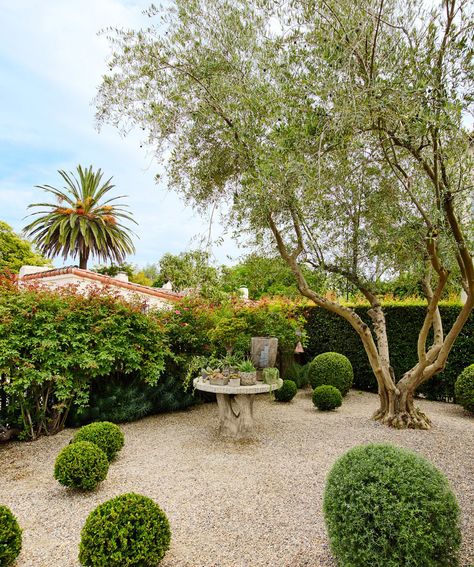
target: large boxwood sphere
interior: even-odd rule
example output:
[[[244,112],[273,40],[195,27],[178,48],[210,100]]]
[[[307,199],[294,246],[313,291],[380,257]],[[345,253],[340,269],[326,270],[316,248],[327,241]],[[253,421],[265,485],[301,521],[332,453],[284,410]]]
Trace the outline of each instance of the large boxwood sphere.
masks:
[[[113,460],[124,444],[124,436],[121,430],[117,425],[110,422],[105,421],[103,422],[95,422],[82,427],[76,434],[72,441],[74,443],[78,441],[88,441],[96,444],[106,455],[110,463]]]
[[[463,370],[456,380],[455,387],[455,394],[456,402],[462,406],[466,410],[474,413],[474,363]]]
[[[86,490],[93,490],[102,481],[106,478],[109,466],[109,462],[104,452],[96,444],[86,441],[79,441],[65,447],[59,454],[56,460],[54,470],[54,477],[64,486]]]
[[[327,352],[316,356],[310,364],[308,375],[309,382],[313,388],[323,385],[331,385],[337,388],[344,397],[352,386],[354,376],[352,366],[348,358],[341,354],[334,352]]]
[[[282,387],[274,391],[275,397],[277,401],[283,402],[287,402],[291,401],[297,392],[297,386],[295,382],[291,380],[284,380]]]
[[[16,519],[7,506],[0,505],[0,567],[8,567],[13,563],[21,551],[22,541],[22,532]]]
[[[342,395],[338,389],[333,386],[327,385],[322,385],[315,388],[312,395],[312,399],[313,403],[319,410],[324,411],[329,411],[341,406],[342,404]]]
[[[79,557],[80,563],[89,567],[107,567],[154,566],[158,564],[164,556],[170,545],[171,533],[169,523],[165,514],[155,502],[147,497],[132,493],[127,493],[114,498],[103,503],[90,513],[82,530]]]
[[[458,565],[457,555],[461,539],[458,504],[445,476],[428,461],[414,453],[392,445],[373,444],[352,448],[335,463],[328,477],[324,497],[324,513],[332,550],[341,567],[379,566],[388,567],[412,566],[429,567],[453,567]]]

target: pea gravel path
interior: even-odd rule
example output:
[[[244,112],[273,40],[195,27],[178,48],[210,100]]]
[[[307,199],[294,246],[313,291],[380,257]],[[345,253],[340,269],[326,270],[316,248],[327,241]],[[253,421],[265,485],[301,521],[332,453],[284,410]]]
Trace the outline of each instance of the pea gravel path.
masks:
[[[32,443],[11,443],[0,448],[0,502],[11,508],[23,529],[23,549],[17,567],[66,567],[78,565],[77,554],[81,528],[89,512],[98,504],[120,493],[134,491],[148,496],[157,501],[167,514],[172,528],[172,546],[162,563],[162,567],[316,567],[333,566],[323,522],[321,506],[325,478],[333,462],[350,447],[365,442],[391,442],[414,450],[428,458],[448,476],[463,510],[463,532],[462,567],[474,565],[474,421],[457,406],[432,402],[421,402],[420,407],[431,416],[436,426],[429,432],[391,430],[367,419],[377,406],[376,395],[351,391],[338,412],[321,413],[313,408],[309,391],[303,391],[289,404],[279,404],[262,395],[256,399],[257,440],[248,442],[223,441],[216,436],[217,406],[209,404],[178,413],[155,416],[123,426],[126,444],[116,462],[111,465],[108,477],[94,493],[82,494],[63,488],[52,477],[54,461],[59,450],[68,443],[73,434],[73,429]]]

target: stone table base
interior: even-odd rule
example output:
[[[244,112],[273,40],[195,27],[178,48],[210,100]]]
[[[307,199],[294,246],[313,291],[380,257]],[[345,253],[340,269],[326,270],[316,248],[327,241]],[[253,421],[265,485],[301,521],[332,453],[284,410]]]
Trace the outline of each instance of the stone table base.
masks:
[[[219,415],[219,434],[237,439],[251,438],[253,434],[254,428],[253,405],[255,394],[266,393],[280,388],[284,382],[280,379],[276,384],[265,384],[261,383],[251,386],[218,386],[212,385],[200,378],[196,378],[193,383],[195,388],[204,391],[216,393]]]

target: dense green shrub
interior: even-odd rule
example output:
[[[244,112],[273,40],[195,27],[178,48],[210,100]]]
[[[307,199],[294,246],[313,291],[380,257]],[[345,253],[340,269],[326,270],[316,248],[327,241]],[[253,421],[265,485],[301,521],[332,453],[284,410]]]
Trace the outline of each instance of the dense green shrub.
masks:
[[[355,376],[354,387],[373,392],[377,392],[377,384],[360,339],[348,322],[337,315],[319,307],[311,307],[306,310],[308,342],[305,348],[305,354],[308,360],[321,353],[329,351],[336,351],[348,357],[352,364]],[[384,306],[390,349],[390,358],[396,377],[400,377],[417,363],[417,338],[426,314],[426,305],[420,304],[405,305],[390,304]],[[474,361],[474,314],[472,314],[456,340],[448,358],[445,369],[422,385],[418,391],[429,398],[446,401],[454,399],[454,385],[457,377],[465,367],[467,361]],[[441,304],[440,309],[445,331],[451,327],[459,313],[461,307],[457,304]],[[367,313],[368,307],[356,307],[354,311],[371,327],[371,321]]]
[[[456,380],[455,387],[455,394],[456,402],[462,406],[466,410],[474,413],[474,364],[472,364],[464,369]]]
[[[285,379],[292,380],[296,384],[299,389],[307,386],[309,382],[308,379],[309,364],[301,365],[294,362],[285,369],[284,376]]]
[[[106,478],[109,466],[109,462],[105,453],[94,443],[87,441],[78,441],[67,446],[61,450],[55,462],[54,472],[54,476],[63,486],[85,490],[92,490],[96,488],[98,484]]]
[[[22,545],[22,532],[16,519],[10,510],[6,506],[0,505],[0,566],[7,567],[12,564],[20,553]]]
[[[77,427],[96,421],[110,421],[114,423],[120,423],[134,421],[148,415],[165,412],[182,410],[194,404],[198,401],[191,391],[185,391],[182,380],[166,370],[156,385],[149,385],[140,380],[128,380],[124,378],[112,378],[108,381],[98,380],[91,384],[88,407],[73,409],[70,413],[66,425]]]
[[[366,445],[353,448],[340,458],[332,468],[328,477],[324,497],[324,513],[332,550],[341,567],[377,566],[392,567],[408,566],[433,567],[453,567],[458,565],[457,556],[461,539],[458,505],[444,475],[425,459],[412,452],[390,445]]]
[[[92,511],[88,517],[81,533],[79,559],[81,564],[90,567],[128,567],[155,566],[161,561],[169,547],[171,536],[170,526],[166,515],[155,502],[149,498],[133,493],[121,495],[105,502]]]
[[[315,388],[312,395],[312,399],[313,403],[319,410],[324,411],[329,411],[341,406],[343,400],[342,395],[338,388],[330,385],[322,385]]]
[[[124,436],[120,428],[115,424],[106,421],[96,422],[83,426],[75,435],[71,443],[75,443],[79,441],[88,441],[97,445],[105,454],[109,462],[113,460],[124,445]]]
[[[316,356],[310,364],[308,375],[309,381],[313,388],[323,385],[331,385],[339,389],[339,390],[344,397],[347,394],[352,385],[354,373],[350,361],[343,355],[336,352],[327,352]]]
[[[32,288],[20,290],[15,286],[0,283],[0,374],[4,379],[0,381],[0,396],[8,397],[9,416],[0,416],[9,426],[12,422],[21,429],[23,438],[33,439],[42,433],[52,434],[63,428],[69,409],[74,402],[78,407],[87,405],[89,385],[93,380],[106,380],[113,375],[132,376],[146,383],[156,384],[163,369],[169,352],[163,326],[154,317],[144,314],[140,305],[131,305],[110,295],[94,293],[87,297],[77,294],[71,288],[56,292]]]
[[[290,380],[284,380],[281,388],[274,391],[275,399],[280,402],[288,402],[293,399],[297,392],[297,387],[294,381]]]

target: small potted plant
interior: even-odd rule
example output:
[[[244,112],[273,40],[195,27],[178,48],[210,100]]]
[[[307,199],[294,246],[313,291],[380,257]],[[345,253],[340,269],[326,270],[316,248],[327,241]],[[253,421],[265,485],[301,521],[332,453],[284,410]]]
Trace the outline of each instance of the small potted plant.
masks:
[[[239,374],[237,373],[231,373],[233,374],[229,374],[229,381],[228,385],[230,386],[237,387],[241,385],[241,379]]]
[[[256,370],[254,366],[250,360],[245,360],[238,364],[238,368],[240,376],[240,386],[246,386],[255,385],[257,381],[257,374]]]
[[[222,371],[223,375],[229,376],[232,374],[238,374],[238,364],[242,360],[240,355],[227,354],[221,361]]]
[[[279,377],[279,372],[278,368],[275,368],[271,367],[269,368],[265,368],[263,371],[263,382],[267,384],[274,384],[278,383]]]
[[[214,369],[210,375],[209,373],[209,383],[212,385],[218,385],[220,386],[227,385],[229,379],[228,377],[221,373],[220,369]]]

